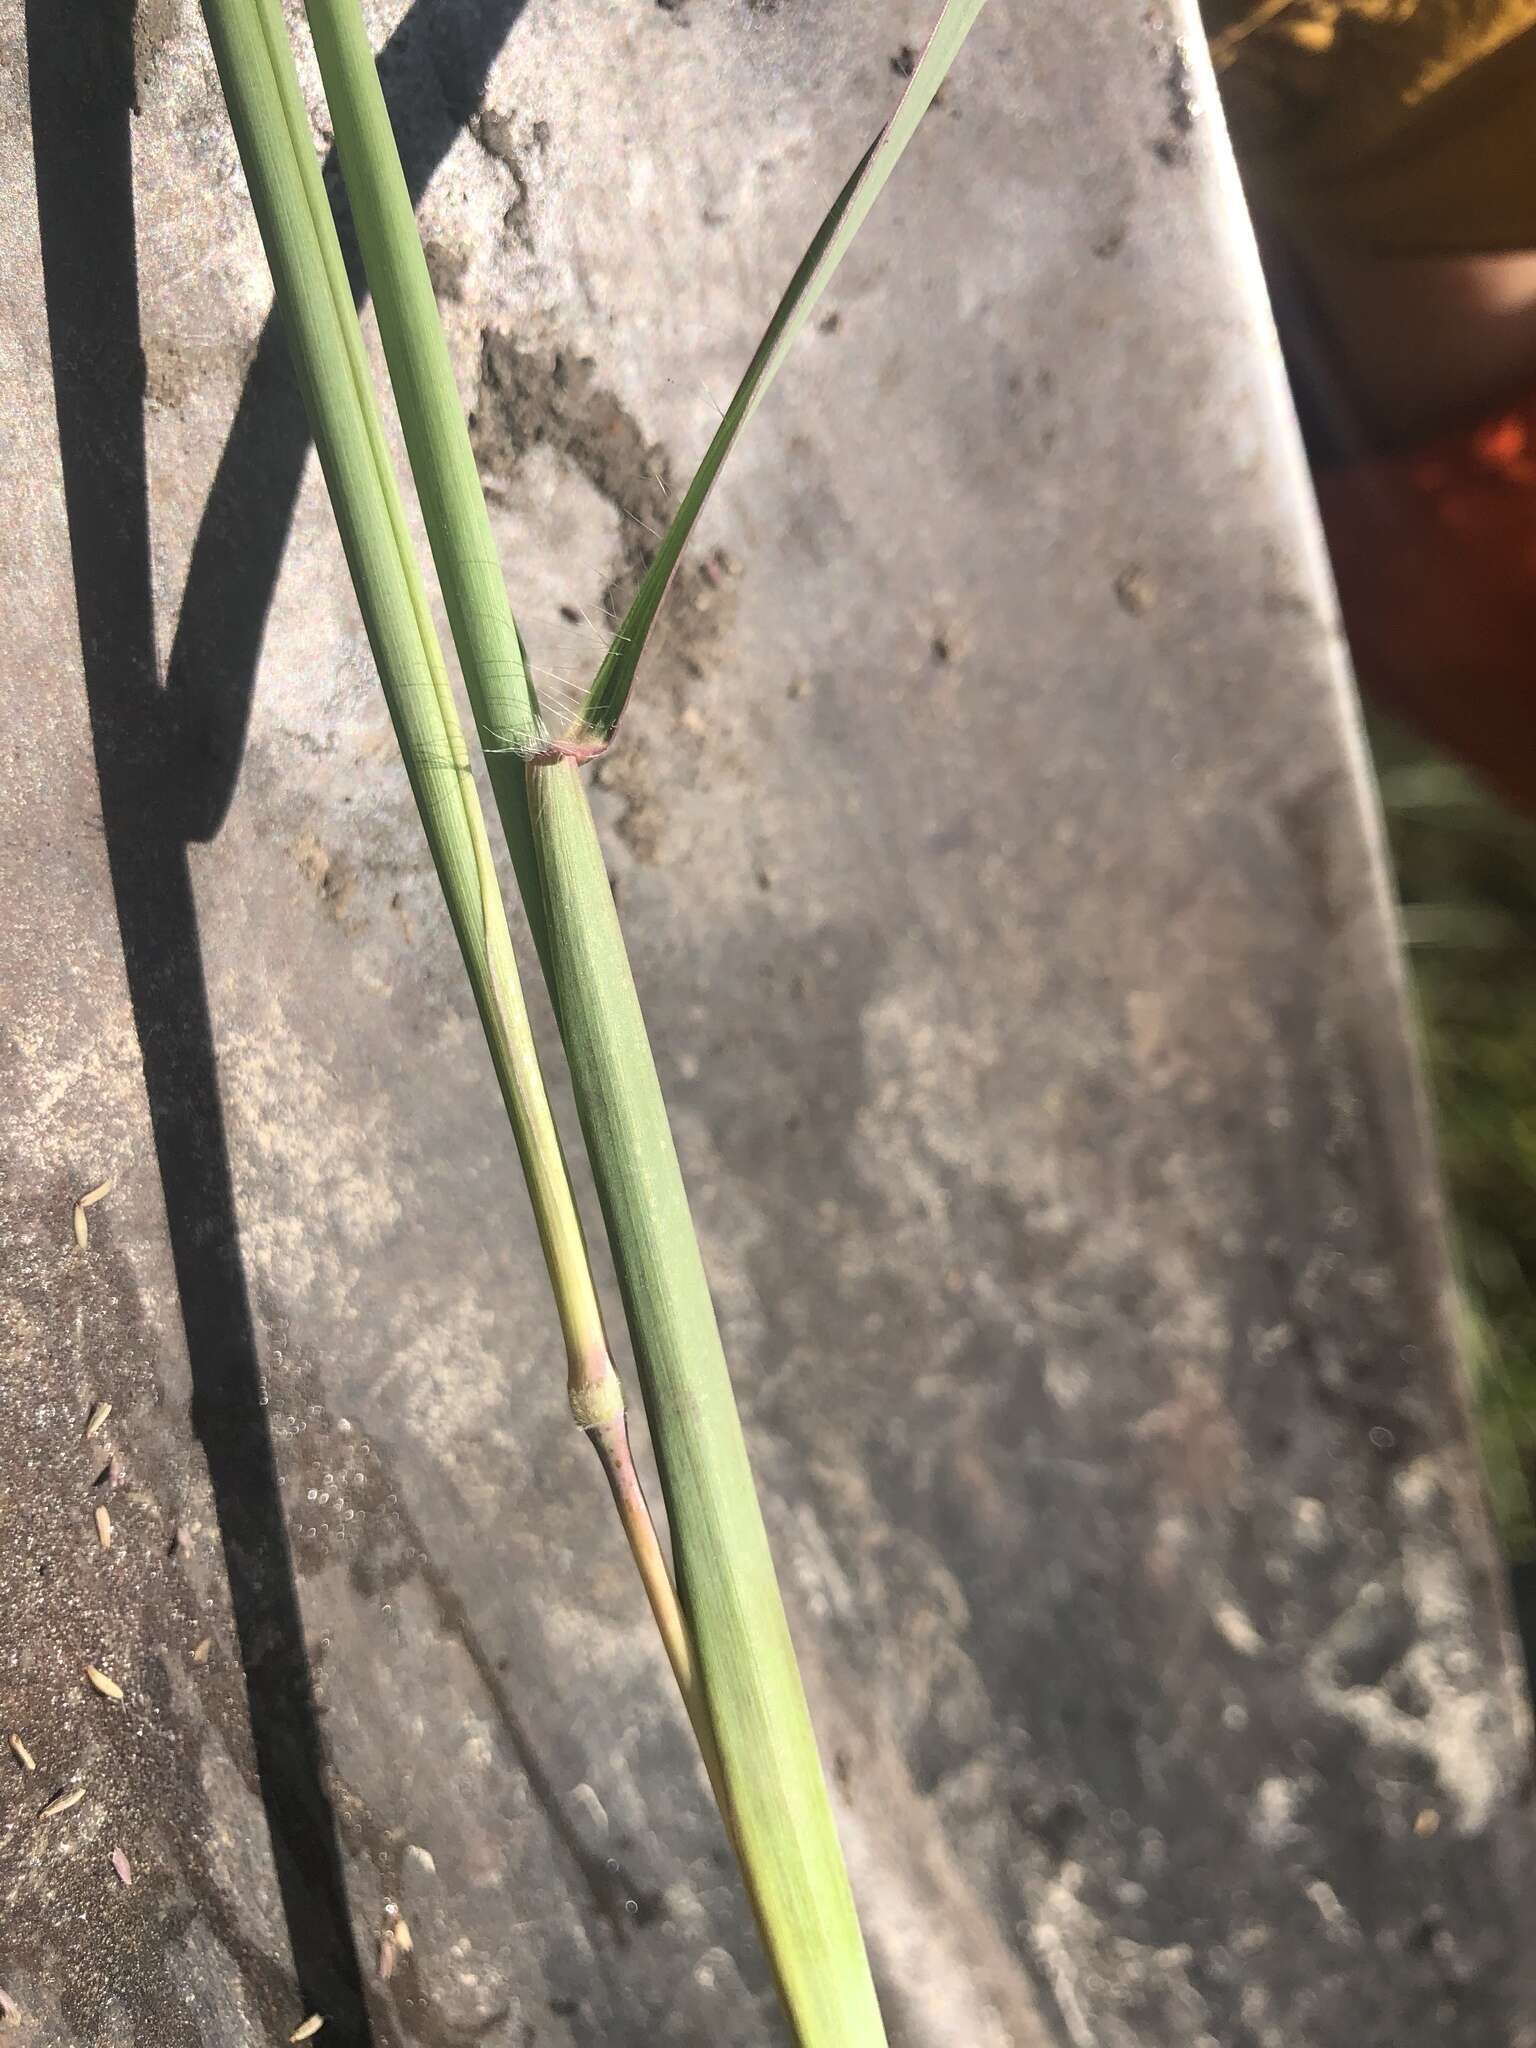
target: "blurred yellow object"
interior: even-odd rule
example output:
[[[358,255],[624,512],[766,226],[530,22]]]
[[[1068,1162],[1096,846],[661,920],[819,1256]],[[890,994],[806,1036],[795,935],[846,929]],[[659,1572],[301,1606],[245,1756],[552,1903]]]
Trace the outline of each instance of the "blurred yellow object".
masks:
[[[1303,245],[1385,255],[1473,254],[1536,248],[1536,0],[1205,0],[1204,16],[1229,122],[1253,204]]]

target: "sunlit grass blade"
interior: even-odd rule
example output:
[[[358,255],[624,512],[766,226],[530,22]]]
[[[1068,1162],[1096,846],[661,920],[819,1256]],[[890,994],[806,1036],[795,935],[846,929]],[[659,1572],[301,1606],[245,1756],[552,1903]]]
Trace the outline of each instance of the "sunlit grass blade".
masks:
[[[712,1777],[718,1770],[686,1632],[630,1455],[622,1398],[611,1363],[586,1249],[521,990],[499,886],[466,748],[386,445],[356,315],[277,0],[204,0],[210,36],[297,372],[360,606],[425,832],[478,1007],[527,1183],[564,1338],[571,1409],[596,1446]]]
[[[591,731],[544,731],[509,605],[489,592],[490,530],[411,208],[357,0],[307,0],[336,138],[430,539],[500,809],[556,1005],[578,1107],[622,1290],[669,1511],[680,1605],[680,1682],[698,1687],[691,1709],[790,2019],[802,2048],[882,2048],[885,2039],[667,1117],[578,765],[610,736],[634,670]],[[765,341],[687,515],[690,526],[719,462],[756,403],[921,116],[982,0],[952,0],[892,122],[873,145],[820,234]],[[208,0],[215,13],[258,11],[268,24],[273,63],[281,34],[276,0]],[[654,1534],[636,1545],[642,1568],[668,1586]],[[294,155],[303,156],[292,81],[285,83]],[[361,346],[346,334],[340,352],[357,364]],[[312,208],[312,234],[323,244],[329,227]],[[310,150],[303,178],[312,196],[317,176]],[[330,277],[336,264],[327,244],[319,269]]]
[[[608,1359],[595,1292],[523,1000],[498,881],[465,746],[368,377],[363,347],[276,0],[205,0],[210,33],[299,378],[351,573],[403,757],[480,1013],[531,1193],[573,1363],[585,1359],[598,1379]]]
[[[547,973],[537,871],[526,820],[522,763],[547,737],[504,580],[431,281],[366,30],[356,0],[308,0],[307,14],[333,118],[349,199],[370,283],[389,372],[438,578],[529,925]]]
[[[624,711],[654,623],[687,542],[726,456],[768,389],[937,92],[985,0],[948,0],[896,109],[838,195],[791,280],[656,551],[587,693],[579,717],[566,738],[576,748],[600,746],[610,740]]]
[[[676,1577],[716,1735],[741,1865],[787,2010],[802,2048],[879,2048],[885,2037],[827,1795],[681,1172],[595,829],[576,762],[565,760],[528,767],[534,840],[539,851],[562,1023],[588,1150],[622,1287],[668,1511]]]
[[[540,782],[540,879],[561,910],[560,938],[547,934],[558,1008],[572,995],[571,1069],[623,1285],[671,1520],[674,1558],[705,1710],[699,1715],[719,1755],[704,1750],[798,2039],[809,2048],[881,2048],[884,2036],[682,1185],[585,796],[573,762],[561,758],[551,805]],[[415,268],[395,244],[418,237],[361,23],[351,0],[311,0],[318,54],[388,360],[412,367],[396,389],[416,473],[443,458],[440,405],[418,416],[413,396],[421,366],[437,359],[439,381],[449,376],[434,304],[410,287]],[[479,546],[479,529],[440,481],[420,491],[437,560],[448,570]],[[586,957],[569,971],[560,952],[580,951],[584,934],[594,943],[597,975],[613,983],[616,1001],[594,1021]],[[477,714],[487,699],[484,642],[469,636],[458,645]],[[621,1024],[617,1072],[603,1018]],[[634,1193],[653,1178],[658,1210]]]

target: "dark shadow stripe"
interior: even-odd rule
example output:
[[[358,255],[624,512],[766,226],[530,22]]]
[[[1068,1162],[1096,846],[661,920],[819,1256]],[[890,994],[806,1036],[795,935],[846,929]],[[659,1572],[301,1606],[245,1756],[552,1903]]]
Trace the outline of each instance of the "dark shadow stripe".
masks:
[[[266,616],[272,600],[311,441],[276,311],[264,325],[199,525],[167,669],[164,706],[166,775],[182,808],[178,829],[187,840],[207,840],[219,831],[237,781]],[[487,76],[527,0],[417,0],[379,54],[378,66],[414,204],[483,98]],[[355,300],[362,305],[367,290],[333,149],[324,165]]]

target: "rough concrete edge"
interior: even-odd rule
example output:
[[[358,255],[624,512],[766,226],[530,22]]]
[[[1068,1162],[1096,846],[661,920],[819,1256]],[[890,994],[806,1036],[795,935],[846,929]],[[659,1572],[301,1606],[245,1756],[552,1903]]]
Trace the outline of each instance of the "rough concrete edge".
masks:
[[[1243,302],[1256,310],[1252,336],[1268,414],[1263,427],[1281,484],[1293,506],[1299,564],[1329,644],[1318,649],[1318,668],[1327,676],[1328,710],[1349,780],[1340,805],[1358,832],[1366,879],[1344,924],[1343,942],[1353,974],[1339,985],[1354,992],[1353,1021],[1372,1045],[1381,1082],[1398,1097],[1398,1111],[1378,1133],[1401,1171],[1388,1177],[1387,1188],[1417,1187],[1423,1194],[1402,1206],[1401,1228],[1414,1253],[1437,1363],[1450,1367],[1451,1396],[1465,1436],[1457,1457],[1456,1534],[1503,1642],[1505,1700],[1529,1745],[1536,1730],[1505,1562],[1499,1548],[1486,1474],[1478,1454],[1472,1379],[1457,1326],[1458,1289],[1451,1252],[1451,1226],[1382,809],[1331,565],[1251,217],[1233,150],[1196,0],[1170,0],[1179,17],[1178,38],[1205,121],[1203,144],[1218,201],[1212,225],[1244,280]]]

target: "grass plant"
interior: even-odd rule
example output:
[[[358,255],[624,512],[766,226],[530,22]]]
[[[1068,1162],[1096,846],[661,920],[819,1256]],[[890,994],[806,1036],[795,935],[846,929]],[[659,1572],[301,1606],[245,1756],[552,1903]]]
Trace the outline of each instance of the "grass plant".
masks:
[[[613,741],[669,582],[715,478],[929,105],[984,0],[949,0],[893,114],[838,195],[789,285],[574,717],[545,719],[501,572],[431,283],[358,0],[306,0],[309,23],[436,575],[539,963],[549,987],[619,1285],[667,1509],[671,1570],[640,1488],[587,1250],[533,1037],[488,834],[397,481],[278,0],[203,0],[214,53],[355,590],[527,1180],[564,1339],[572,1410],[600,1455],[737,1857],[792,2030],[804,2048],[877,2048],[885,2039],[671,1130],[581,774]]]

